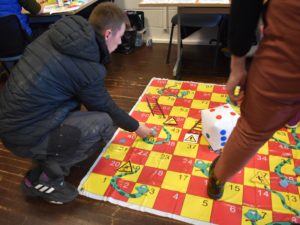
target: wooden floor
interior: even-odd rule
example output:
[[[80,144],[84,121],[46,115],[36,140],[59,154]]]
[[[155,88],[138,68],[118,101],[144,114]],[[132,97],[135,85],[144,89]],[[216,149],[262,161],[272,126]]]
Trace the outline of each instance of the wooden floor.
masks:
[[[6,150],[0,141],[0,224],[7,225],[54,225],[130,225],[181,225],[186,224],[174,220],[132,210],[118,206],[105,202],[97,201],[80,195],[74,202],[64,205],[51,205],[39,199],[32,199],[24,197],[20,189],[20,184],[26,171],[31,168],[31,161],[16,157]],[[131,55],[123,55],[115,53],[112,56],[112,62],[108,67],[108,74],[106,82],[107,87],[113,98],[124,110],[129,111],[133,106],[151,78],[155,77],[173,79],[172,73],[172,69],[175,62],[175,48],[172,56],[170,65],[165,65],[165,58],[167,50],[167,44],[155,44],[151,47],[142,47],[136,50]],[[228,60],[222,56],[219,57],[218,67],[214,71],[212,67],[213,53],[213,49],[206,46],[197,47],[193,46],[184,46],[182,80],[187,80],[199,82],[218,83],[224,84],[228,75]],[[67,180],[77,186],[92,164],[97,155],[73,168],[70,175]],[[4,82],[2,79],[0,89]]]

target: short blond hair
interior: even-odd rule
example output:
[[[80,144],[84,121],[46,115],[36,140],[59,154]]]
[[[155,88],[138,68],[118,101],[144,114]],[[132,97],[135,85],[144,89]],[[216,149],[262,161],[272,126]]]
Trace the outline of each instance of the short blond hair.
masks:
[[[92,12],[88,20],[89,20],[90,24],[95,28],[96,32],[102,35],[104,34],[105,30],[110,29],[111,29],[113,33],[114,33],[121,29],[122,25],[127,23],[128,19],[124,11],[117,6],[116,4],[108,2],[104,3],[101,3],[96,6]]]

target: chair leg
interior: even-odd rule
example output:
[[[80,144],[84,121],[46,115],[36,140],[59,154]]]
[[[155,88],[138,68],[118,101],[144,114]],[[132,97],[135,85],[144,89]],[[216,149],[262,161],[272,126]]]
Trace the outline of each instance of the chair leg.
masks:
[[[219,50],[220,41],[221,31],[222,26],[223,22],[223,20],[222,18],[218,26],[217,39],[215,50],[215,54],[214,59],[213,68],[216,68],[218,58]]]
[[[169,42],[167,56],[166,60],[166,64],[169,64],[170,59],[170,55],[172,46],[173,30],[174,31],[175,24],[172,24],[171,32]]]

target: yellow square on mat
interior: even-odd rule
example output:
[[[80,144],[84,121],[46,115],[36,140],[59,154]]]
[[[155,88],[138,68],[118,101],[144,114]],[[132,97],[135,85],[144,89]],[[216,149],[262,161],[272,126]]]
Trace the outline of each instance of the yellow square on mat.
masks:
[[[225,186],[224,193],[223,197],[221,199],[222,201],[235,204],[242,205],[243,203],[243,185],[229,182],[226,182]]]
[[[154,146],[153,144],[149,144],[144,141],[143,140],[142,138],[138,137],[135,141],[132,147],[133,147],[145,150],[152,150],[153,146]],[[150,140],[155,142],[156,140],[156,138],[152,137],[151,138],[147,138]]]
[[[151,111],[149,107],[148,106],[147,102],[140,102],[140,103],[136,105],[135,110],[135,111],[142,112],[151,113]]]
[[[245,206],[243,206],[242,209],[242,216],[243,214],[242,221],[242,225],[249,225],[250,222],[252,218],[261,218],[254,223],[257,225],[265,225],[270,223],[273,222],[272,213],[273,212],[269,210],[265,210],[257,208],[252,208]]]
[[[207,175],[204,174],[202,170],[201,170],[195,166],[193,166],[193,168],[192,175],[200,177],[207,178]],[[195,162],[195,164],[198,160],[198,163],[202,163],[200,164],[205,163],[209,168],[209,166],[211,163],[211,161],[203,160],[196,159]],[[209,171],[208,169],[205,171]]]
[[[153,87],[149,86],[146,91],[145,93],[148,95],[152,95],[150,94],[154,95],[158,94],[159,88],[155,87]]]
[[[135,173],[126,175],[127,176],[123,176],[122,179],[123,180],[135,182],[137,181],[141,173],[141,170],[142,172],[144,166],[143,165],[131,164],[132,166],[133,171],[136,171]],[[120,172],[116,171],[118,172],[114,175],[117,175],[124,174],[124,172]],[[137,171],[136,170],[137,168]]]
[[[207,140],[204,136],[203,134],[200,138],[200,143],[201,145],[205,145],[208,146],[209,144]]]
[[[267,142],[259,149],[258,153],[261,154],[268,155],[269,151],[268,142]]]
[[[184,199],[183,207],[181,211],[181,215],[185,217],[191,218],[197,220],[209,222],[210,220],[213,202],[213,200],[207,198],[186,194],[185,201]]]
[[[186,142],[177,142],[176,149],[175,147],[174,155],[182,156],[186,157],[195,158],[197,154],[199,145],[197,144],[190,143]]]
[[[173,106],[176,100],[176,97],[172,96],[160,96],[158,100],[158,103],[162,105]]]
[[[284,142],[285,143],[290,144],[289,140],[288,133],[287,131],[280,130],[276,132],[275,132],[273,136],[274,138],[279,139],[279,140]]]
[[[155,113],[154,117],[152,114],[148,117],[147,122],[149,124],[161,125],[165,122],[166,118],[165,118],[161,115],[156,115]]]
[[[275,172],[275,168],[282,162],[285,160],[288,160],[288,158],[281,157],[279,156],[269,155],[269,162],[270,170],[271,172]],[[290,161],[284,164],[281,168],[281,173],[285,175],[290,175],[294,176],[296,175],[294,171],[295,166],[293,160],[290,160]]]
[[[211,100],[211,101],[223,103],[226,103],[227,95],[225,94],[216,93],[212,93]]]
[[[182,82],[180,81],[172,80],[168,80],[166,86],[165,84],[165,88],[178,89],[180,89],[182,84]]]
[[[244,185],[250,186],[253,187],[258,187],[264,189],[265,184],[267,186],[271,185],[270,184],[270,172],[268,171],[256,169],[244,167]]]
[[[181,134],[181,129],[177,127],[173,127],[169,126],[170,127],[165,127],[165,128],[171,135],[171,140],[177,140],[175,141],[179,140],[180,132]],[[159,138],[166,139],[167,137],[167,136],[166,132],[162,129],[159,135]]]
[[[102,175],[101,174],[91,173],[86,181],[83,185],[82,188],[86,191],[95,194],[100,195],[104,195],[107,189],[110,184],[111,177]]]
[[[181,98],[189,99],[193,99],[195,95],[195,91],[189,90],[180,90],[178,94],[178,97]]]
[[[286,205],[298,211],[299,213],[300,209],[300,197],[298,194],[294,194],[285,192],[282,192],[276,191],[276,193],[271,192],[272,206],[272,210],[276,212],[283,213],[290,213],[292,212],[288,209],[284,207],[284,205]],[[282,197],[285,201],[285,204],[283,205],[282,202]]]
[[[171,116],[183,117],[186,118],[188,116],[189,112],[189,108],[178,106],[173,106],[172,109],[169,114]]]
[[[298,150],[292,150],[292,154],[294,159],[300,159],[300,151]]]
[[[208,100],[193,100],[192,103],[191,108],[196,109],[208,109],[210,104],[210,101]]]
[[[136,204],[144,207],[151,208],[152,208],[154,204],[156,199],[159,192],[159,188],[154,186],[147,185],[149,191],[142,196],[137,198],[130,198],[129,197],[128,202]],[[135,191],[131,192],[133,193],[137,193],[136,187],[143,185],[138,183],[137,183],[134,188]]]
[[[208,92],[212,92],[214,88],[214,85],[212,84],[199,83],[197,89],[197,91]]]
[[[189,130],[193,127],[194,127],[194,126],[199,120],[200,119],[196,119],[194,118],[189,117],[187,118],[186,119],[184,123],[183,128]],[[197,127],[202,125],[201,121],[200,124],[197,125]]]
[[[190,174],[182,173],[171,171],[167,171],[165,177],[161,186],[163,188],[169,190],[177,191],[182,193],[186,193],[187,188],[190,180],[191,175]]]
[[[104,153],[103,155],[104,159],[105,157],[109,157],[109,158],[122,161],[126,155],[130,147],[129,146],[125,146],[117,144],[111,144]]]
[[[172,158],[172,155],[170,154],[158,152],[150,152],[150,154],[147,160],[145,165],[148,166],[155,168],[164,169],[166,170],[167,169]]]

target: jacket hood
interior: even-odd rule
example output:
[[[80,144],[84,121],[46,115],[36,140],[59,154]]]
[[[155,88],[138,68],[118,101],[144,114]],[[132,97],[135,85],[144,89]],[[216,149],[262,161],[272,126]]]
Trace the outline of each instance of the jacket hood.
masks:
[[[109,53],[106,45],[104,41],[101,42],[102,37],[96,37],[95,31],[93,27],[89,24],[87,20],[79,16],[68,16],[56,22],[55,24],[51,25],[51,29],[49,31],[49,37],[54,47],[61,53],[88,60],[99,62],[104,59],[100,59],[100,51],[106,54],[101,54],[105,59]]]

